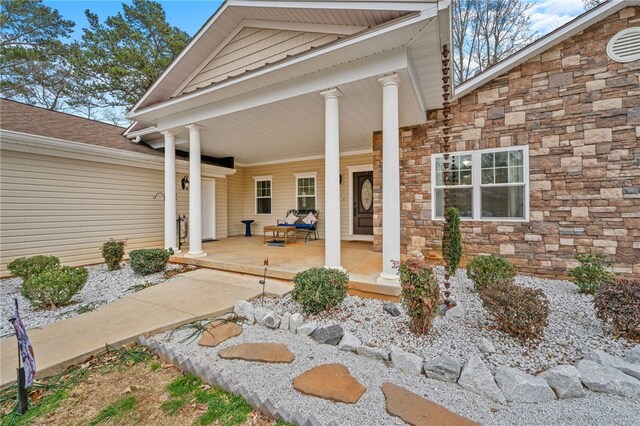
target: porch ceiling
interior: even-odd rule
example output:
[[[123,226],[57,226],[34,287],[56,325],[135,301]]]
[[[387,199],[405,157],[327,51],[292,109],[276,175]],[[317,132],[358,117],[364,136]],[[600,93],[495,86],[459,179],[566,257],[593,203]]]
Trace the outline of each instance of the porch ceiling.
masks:
[[[311,93],[199,122],[204,128],[202,132],[201,143],[202,154],[217,157],[235,156],[236,163],[244,165],[324,155],[324,100],[319,93]],[[371,133],[382,128],[382,95],[380,85],[376,78],[368,78],[339,86],[343,95],[340,100],[340,149],[342,153],[372,149]],[[425,120],[414,91],[407,70],[400,71],[399,100],[400,125],[405,126],[420,123]],[[177,133],[177,149],[188,151],[188,133],[185,128],[175,129]],[[158,139],[150,143],[162,146],[163,141]]]

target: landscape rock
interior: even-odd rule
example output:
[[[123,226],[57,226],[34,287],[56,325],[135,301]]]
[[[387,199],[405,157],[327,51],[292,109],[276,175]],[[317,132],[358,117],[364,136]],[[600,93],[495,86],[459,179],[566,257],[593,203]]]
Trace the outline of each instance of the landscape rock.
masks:
[[[230,346],[220,350],[217,354],[224,359],[239,359],[247,361],[271,363],[291,363],[295,358],[286,345],[279,343],[245,343],[237,345]]]
[[[465,313],[463,306],[459,303],[451,309],[447,309],[445,313],[445,317],[448,318],[460,318],[464,317]]]
[[[283,330],[289,330],[290,328],[290,322],[291,314],[287,312],[288,313],[284,313],[281,319],[280,323],[279,328]]]
[[[490,339],[485,338],[481,338],[481,339],[478,345],[479,350],[484,353],[495,353],[496,349],[493,343]]]
[[[387,351],[378,348],[365,346],[361,345],[361,346],[356,347],[356,353],[359,355],[365,356],[370,358],[383,360],[388,362],[389,358],[389,355]]]
[[[278,328],[280,326],[281,320],[279,316],[272,312],[270,312],[263,318],[263,322],[265,326],[269,328],[274,329]]]
[[[214,347],[227,340],[232,337],[240,335],[243,330],[241,326],[233,322],[218,322],[218,323],[209,325],[202,334],[202,335],[197,345],[201,346]]]
[[[535,403],[555,400],[555,395],[545,380],[525,373],[518,369],[504,366],[498,366],[495,375],[495,380],[508,401],[527,403]]]
[[[576,367],[579,371],[581,380],[588,389],[597,392],[608,393],[628,397],[640,396],[640,381],[612,367],[602,365],[593,361],[584,359],[580,361]]]
[[[621,358],[609,354],[601,350],[591,350],[584,358],[598,363],[604,366],[612,367],[617,369],[628,375],[640,380],[640,365],[630,363]]]
[[[292,314],[290,319],[289,328],[291,332],[296,333],[298,329],[299,326],[303,324],[304,320],[304,318],[302,314],[298,313],[293,313],[295,314]]]
[[[345,331],[342,338],[337,346],[341,350],[355,352],[356,348],[362,345],[362,343],[356,336],[349,332]]]
[[[469,360],[464,367],[458,380],[458,384],[464,388],[475,393],[482,395],[490,399],[500,403],[506,403],[506,399],[500,389],[497,385],[490,371],[479,356],[473,355]]]
[[[315,322],[307,322],[309,323],[304,323],[301,325],[297,327],[297,333],[303,335],[307,336],[311,334],[318,326],[319,325]]]
[[[423,358],[415,354],[407,352],[397,347],[390,347],[390,357],[393,367],[404,372],[415,375],[419,375],[422,373],[423,365]]]
[[[345,366],[340,364],[325,364],[313,368],[305,372],[293,379],[293,388],[301,393],[334,401],[348,403],[352,404],[356,403],[365,392],[366,388],[362,385],[353,377]]]
[[[270,311],[266,308],[259,306],[258,307],[254,307],[254,311],[253,309],[255,320],[259,325],[264,325],[264,318],[272,311]]]
[[[237,300],[234,307],[234,313],[239,316],[245,318],[248,323],[251,324],[253,323],[255,319],[253,305],[247,301],[241,300]]]
[[[424,365],[424,370],[427,377],[449,382],[456,383],[460,377],[461,371],[461,365],[459,361],[451,356],[443,355],[426,361]]]
[[[405,422],[411,425],[419,426],[436,425],[459,426],[470,426],[479,424],[450,411],[444,407],[431,401],[427,400],[416,394],[406,389],[391,383],[383,383],[382,388],[385,399],[387,412],[392,415],[400,418]]]
[[[584,397],[587,393],[580,379],[580,374],[574,366],[568,365],[560,365],[547,370],[537,376],[545,380],[555,393],[558,399],[575,398]]]
[[[392,316],[396,317],[402,314],[396,303],[391,302],[387,301],[385,302],[384,302],[382,306],[383,310],[390,314]]]
[[[640,344],[635,346],[626,353],[624,359],[628,362],[634,364],[640,364]]]
[[[333,345],[337,345],[340,341],[344,333],[342,326],[338,324],[335,324],[327,326],[322,326],[315,329],[309,336],[317,342],[320,343]]]

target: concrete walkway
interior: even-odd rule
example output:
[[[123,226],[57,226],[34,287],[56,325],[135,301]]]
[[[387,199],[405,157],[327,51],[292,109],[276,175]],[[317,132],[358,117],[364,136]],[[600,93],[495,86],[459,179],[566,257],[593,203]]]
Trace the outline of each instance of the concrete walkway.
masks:
[[[208,318],[230,311],[238,299],[248,300],[259,296],[262,290],[257,277],[253,276],[207,269],[201,269],[183,274],[156,286],[148,288],[103,306],[94,311],[51,324],[41,329],[33,329],[28,332],[35,353],[38,373],[36,378],[43,378],[54,374],[69,366],[83,361],[92,355],[103,351],[106,344],[120,345],[132,342],[139,335],[149,335],[167,330],[199,319]],[[0,340],[0,389],[16,380],[17,355],[16,340],[14,336]],[[268,293],[281,296],[292,290],[291,283],[274,279],[268,279],[266,289]]]

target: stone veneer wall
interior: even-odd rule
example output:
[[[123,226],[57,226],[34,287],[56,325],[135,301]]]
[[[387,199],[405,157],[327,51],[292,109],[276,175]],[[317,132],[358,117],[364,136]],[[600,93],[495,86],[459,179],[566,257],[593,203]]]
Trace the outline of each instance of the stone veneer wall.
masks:
[[[464,261],[478,254],[493,254],[506,257],[516,264],[521,272],[547,276],[564,276],[576,263],[573,258],[575,253],[605,252],[614,263],[614,270],[623,274],[639,276],[640,270],[640,60],[625,64],[611,61],[606,54],[606,44],[613,35],[624,28],[640,25],[640,7],[629,7],[618,12],[459,99],[452,106],[453,150],[458,151],[524,145],[529,145],[530,177],[530,222],[462,221]],[[439,152],[439,132],[442,116],[440,111],[430,111],[425,125],[400,129],[401,161],[401,254],[420,252],[428,259],[439,259],[442,223],[431,221],[431,154]],[[374,247],[381,249],[381,132],[373,134],[374,168]]]

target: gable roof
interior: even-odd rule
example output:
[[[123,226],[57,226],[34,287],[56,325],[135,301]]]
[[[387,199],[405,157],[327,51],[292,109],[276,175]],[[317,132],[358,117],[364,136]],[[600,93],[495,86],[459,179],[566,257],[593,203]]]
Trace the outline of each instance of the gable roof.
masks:
[[[321,28],[342,28],[351,27],[358,31],[373,27],[422,10],[425,4],[436,4],[439,0],[405,1],[400,0],[372,1],[328,1],[286,0],[282,1],[256,0],[226,0],[198,32],[191,41],[162,74],[148,89],[131,110],[130,115],[138,110],[167,100],[177,95],[185,82],[190,82],[201,69],[212,59],[211,54],[228,43],[238,30],[246,26],[255,26],[258,22],[274,25],[293,23]],[[335,35],[335,31],[327,29],[327,33]],[[297,56],[305,51],[293,55]]]
[[[144,144],[134,144],[121,134],[126,130],[121,127],[68,114],[0,98],[0,131],[10,131],[81,143],[132,152],[160,156],[164,154]]]
[[[584,13],[518,51],[484,71],[465,81],[458,86],[454,88],[454,99],[459,98],[467,94],[495,78],[500,76],[533,57],[544,52],[574,35],[624,8],[632,6],[640,6],[640,0],[609,0]]]

